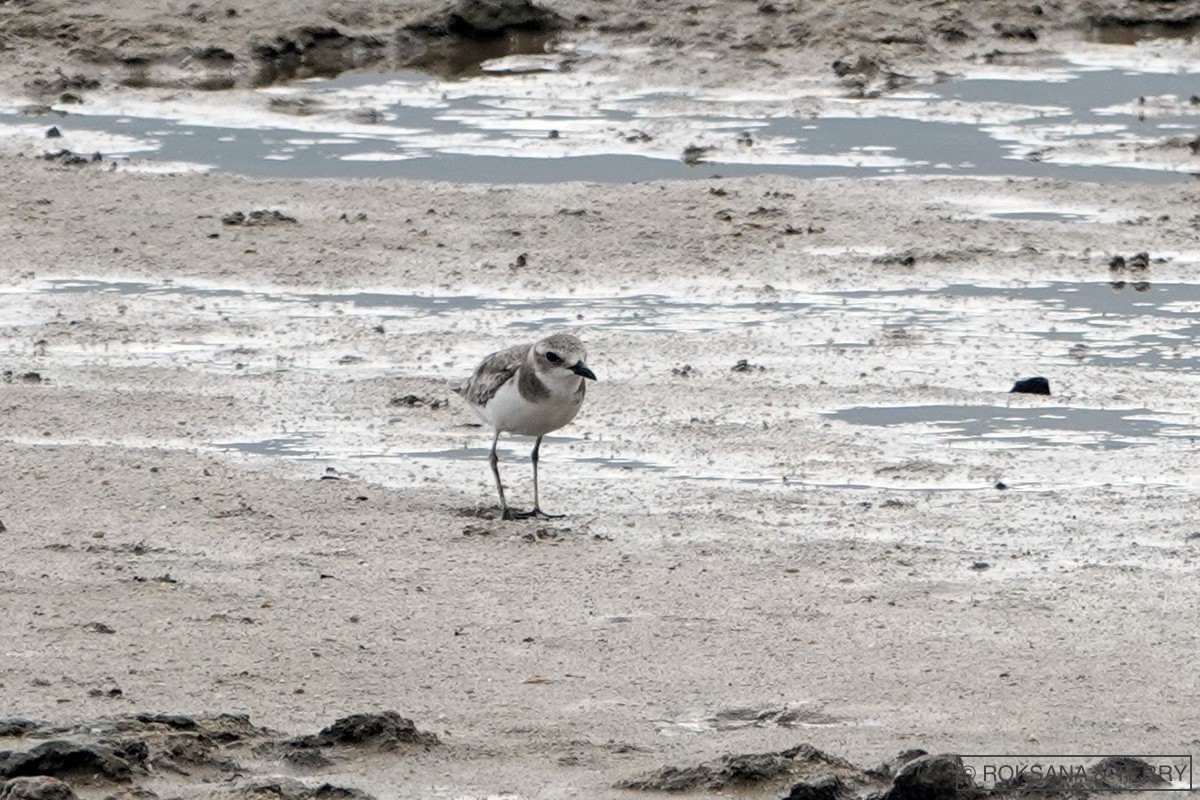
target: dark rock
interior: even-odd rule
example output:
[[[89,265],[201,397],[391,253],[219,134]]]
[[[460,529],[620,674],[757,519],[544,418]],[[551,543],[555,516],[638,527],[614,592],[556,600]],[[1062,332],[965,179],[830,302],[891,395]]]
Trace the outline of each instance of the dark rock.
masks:
[[[77,800],[77,796],[70,786],[56,778],[43,776],[21,777],[6,781],[0,784],[0,800]]]
[[[418,730],[412,720],[401,716],[392,710],[376,713],[355,714],[337,720],[317,734],[294,738],[284,743],[296,747],[357,746],[370,745],[387,748],[408,744],[427,746],[440,744],[435,734]]]
[[[733,367],[731,367],[731,371],[741,373],[757,372],[765,371],[766,368],[759,365],[752,364],[746,359],[739,359]]]
[[[118,782],[129,781],[135,768],[121,755],[130,755],[124,744],[118,745],[128,752],[120,754],[112,747],[101,744],[86,745],[62,740],[51,740],[38,745],[26,752],[0,751],[0,777],[8,778],[41,775],[60,777],[65,776],[97,777]],[[135,760],[144,760],[144,753],[133,753]],[[144,752],[145,743],[140,743]]]
[[[60,131],[56,126],[51,126],[45,133],[45,138],[61,138],[62,135]]]
[[[881,800],[950,800],[975,796],[974,782],[963,766],[960,756],[952,754],[923,755],[903,765],[898,771],[891,785],[881,796]]]
[[[1126,266],[1131,270],[1147,270],[1150,264],[1150,257],[1148,252],[1139,252],[1126,260]]]
[[[1010,391],[1010,393],[1024,393],[1042,395],[1051,395],[1049,382],[1047,378],[1040,376],[1021,379],[1016,381]]]
[[[890,780],[896,775],[903,766],[919,757],[927,755],[927,751],[920,749],[910,749],[900,752],[897,756],[882,763],[877,766],[866,771],[868,775]]]
[[[103,634],[113,634],[117,631],[103,622],[92,622],[85,626],[84,630],[88,632]]]
[[[841,783],[836,776],[828,775],[809,781],[803,781],[793,785],[783,800],[835,800],[841,789]]]

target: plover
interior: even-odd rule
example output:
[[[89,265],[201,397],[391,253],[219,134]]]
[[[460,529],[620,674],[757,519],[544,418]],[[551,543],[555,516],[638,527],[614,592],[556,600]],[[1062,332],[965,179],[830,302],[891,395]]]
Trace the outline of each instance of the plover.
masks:
[[[578,413],[585,396],[585,379],[595,380],[596,376],[585,364],[586,353],[582,343],[574,334],[558,333],[531,344],[517,345],[488,355],[477,367],[472,376],[455,389],[482,420],[492,426],[495,432],[489,458],[499,496],[503,519],[533,518],[553,518],[540,509],[538,491],[538,465],[540,444],[544,435],[569,423]],[[512,512],[508,507],[498,467],[497,443],[502,432],[536,437],[532,453],[534,505],[530,512]]]

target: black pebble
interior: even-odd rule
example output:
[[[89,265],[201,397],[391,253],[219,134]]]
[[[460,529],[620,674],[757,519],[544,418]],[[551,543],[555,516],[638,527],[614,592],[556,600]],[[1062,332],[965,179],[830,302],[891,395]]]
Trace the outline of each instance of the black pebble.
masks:
[[[1009,393],[1025,393],[1043,395],[1050,395],[1050,386],[1047,378],[1039,376],[1021,379],[1015,382]]]

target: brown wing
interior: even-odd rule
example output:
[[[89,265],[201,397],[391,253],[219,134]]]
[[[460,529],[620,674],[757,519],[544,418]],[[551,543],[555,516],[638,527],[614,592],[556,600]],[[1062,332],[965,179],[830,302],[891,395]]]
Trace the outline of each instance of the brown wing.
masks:
[[[532,344],[525,344],[508,348],[488,355],[478,366],[471,377],[455,390],[470,403],[479,406],[486,405],[504,383],[510,379],[526,359]]]

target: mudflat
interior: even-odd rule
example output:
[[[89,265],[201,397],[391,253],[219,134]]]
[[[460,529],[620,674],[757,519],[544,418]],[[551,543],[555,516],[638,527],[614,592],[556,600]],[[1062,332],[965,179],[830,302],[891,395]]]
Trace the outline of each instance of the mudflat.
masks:
[[[82,797],[145,796],[614,797],[661,790],[776,796],[830,774],[852,793],[887,790],[904,760],[867,774],[899,753],[1188,754],[1197,742],[1195,590],[1197,581],[1195,342],[1184,323],[1199,270],[1195,185],[933,178],[808,180],[764,177],[631,184],[460,185],[392,180],[261,180],[222,174],[152,175],[39,158],[26,147],[5,146],[0,186],[3,347],[0,569],[3,778],[54,773]],[[582,43],[579,67],[744,86],[782,71],[825,75],[833,91],[854,91],[836,60],[875,75],[967,68],[999,50],[1041,59],[1090,32],[1189,25],[1191,4],[1106,3],[901,5],[875,3],[603,4],[553,3],[565,41]],[[366,68],[414,57],[440,7],[415,3],[278,4],[265,8],[34,2],[0,6],[0,87],[31,102],[146,86],[193,91],[252,84],[261,61],[318,30],[335,29]],[[536,337],[556,325],[581,335],[598,378],[578,418],[542,446],[542,506],[561,520],[501,522],[485,457],[490,438],[450,390],[486,353]],[[1129,335],[1169,361],[1156,366],[1077,332],[1109,323],[1116,342],[1145,298],[1168,310]],[[531,502],[527,441],[506,439],[503,469],[514,506]],[[1017,378],[1047,376],[1051,396],[1007,393]],[[1043,414],[1069,419],[1052,437],[1035,433]],[[917,408],[935,432],[898,424]],[[61,757],[30,760],[50,740]]]

